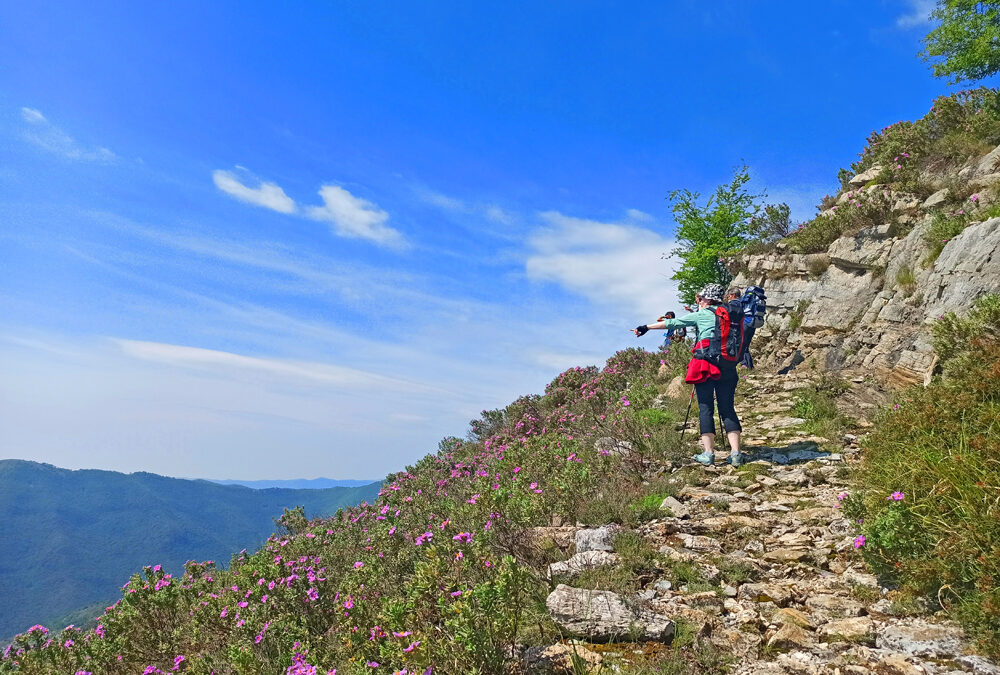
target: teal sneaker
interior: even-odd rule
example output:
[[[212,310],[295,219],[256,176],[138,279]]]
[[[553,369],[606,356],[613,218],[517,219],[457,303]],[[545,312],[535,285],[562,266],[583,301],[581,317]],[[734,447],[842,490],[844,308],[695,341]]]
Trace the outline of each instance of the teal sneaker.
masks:
[[[743,465],[746,461],[745,454],[743,453],[732,453],[726,462],[734,467],[738,467]]]
[[[714,454],[706,451],[692,457],[694,460],[702,464],[707,466],[711,466],[714,462]]]

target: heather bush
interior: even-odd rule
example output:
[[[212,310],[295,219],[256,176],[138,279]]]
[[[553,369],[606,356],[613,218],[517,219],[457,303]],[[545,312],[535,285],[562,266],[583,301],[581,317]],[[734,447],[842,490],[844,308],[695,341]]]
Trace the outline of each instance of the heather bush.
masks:
[[[343,674],[378,672],[499,674],[509,672],[514,644],[529,635],[534,642],[551,644],[562,637],[545,615],[544,600],[550,587],[536,569],[539,552],[525,541],[525,528],[548,524],[552,515],[604,524],[620,510],[621,521],[634,523],[650,514],[641,504],[651,489],[643,484],[649,458],[675,445],[671,411],[650,408],[658,392],[654,380],[662,355],[632,348],[615,354],[603,368],[573,369],[557,377],[542,396],[523,397],[472,422],[468,440],[445,437],[436,451],[385,480],[377,502],[343,510],[331,519],[306,520],[300,509],[287,510],[278,520],[279,530],[258,552],[236,554],[227,570],[210,563],[190,563],[179,577],[158,566],[147,567],[124,585],[121,599],[105,611],[92,631],[64,630],[57,637],[38,626],[19,636],[0,658],[0,673],[106,673],[113,675],[183,672],[228,674],[337,672]],[[645,554],[637,549],[635,566],[642,566]],[[612,449],[596,440],[609,437]]]
[[[941,172],[987,152],[1000,144],[1000,90],[982,87],[937,98],[928,114],[914,122],[901,121],[871,133],[851,172],[842,170],[838,177],[848,197],[847,203],[836,205],[824,197],[824,206],[830,208],[803,225],[785,239],[788,250],[800,253],[824,252],[837,237],[856,233],[864,228],[886,224],[890,218],[893,192],[913,193],[920,197],[927,197],[932,190],[920,177],[928,170]],[[869,192],[869,184],[850,191],[849,178],[876,166],[882,167],[881,172],[870,184],[886,185],[886,189]],[[929,242],[932,253],[929,260],[936,258],[934,242]]]
[[[890,195],[883,191],[868,192],[861,190],[847,192],[848,200],[841,205],[833,207],[809,222],[802,225],[785,240],[787,248],[791,251],[799,253],[816,253],[826,251],[834,240],[842,236],[856,233],[867,228],[877,227],[888,222],[892,214],[892,201]]]
[[[855,491],[846,501],[847,514],[859,521],[861,533],[855,543],[875,570],[902,583],[904,591],[922,594],[959,620],[987,652],[1000,655],[1000,394],[1000,297],[991,296],[981,299],[968,317],[945,316],[935,328],[935,342],[946,373],[926,388],[914,388],[902,394],[893,406],[880,415],[864,449],[863,461],[854,474]]]

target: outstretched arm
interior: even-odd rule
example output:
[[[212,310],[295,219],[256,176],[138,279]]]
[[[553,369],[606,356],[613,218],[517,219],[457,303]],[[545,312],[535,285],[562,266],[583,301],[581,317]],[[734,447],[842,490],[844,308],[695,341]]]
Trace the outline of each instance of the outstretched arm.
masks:
[[[665,323],[661,321],[656,323],[641,325],[631,331],[638,337],[640,337],[650,330],[658,330],[666,328]]]

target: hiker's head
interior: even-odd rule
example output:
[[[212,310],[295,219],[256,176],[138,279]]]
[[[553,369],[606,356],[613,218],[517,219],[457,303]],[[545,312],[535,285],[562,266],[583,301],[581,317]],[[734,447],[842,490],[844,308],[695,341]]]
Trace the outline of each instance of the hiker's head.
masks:
[[[674,319],[676,316],[675,312],[671,311],[666,311],[663,318],[668,319]]]
[[[737,286],[731,286],[726,293],[726,298],[729,300],[734,300],[742,298],[743,293],[742,289]]]
[[[695,296],[699,306],[704,307],[722,304],[723,300],[723,289],[721,285],[717,284],[708,284]]]

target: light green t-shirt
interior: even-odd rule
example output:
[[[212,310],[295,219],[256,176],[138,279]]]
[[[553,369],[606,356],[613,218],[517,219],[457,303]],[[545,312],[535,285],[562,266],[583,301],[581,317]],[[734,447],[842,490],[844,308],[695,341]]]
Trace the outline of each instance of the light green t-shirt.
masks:
[[[667,329],[671,328],[694,327],[696,331],[695,342],[710,339],[714,334],[716,322],[716,316],[713,307],[702,309],[674,319],[665,319],[663,323]]]

